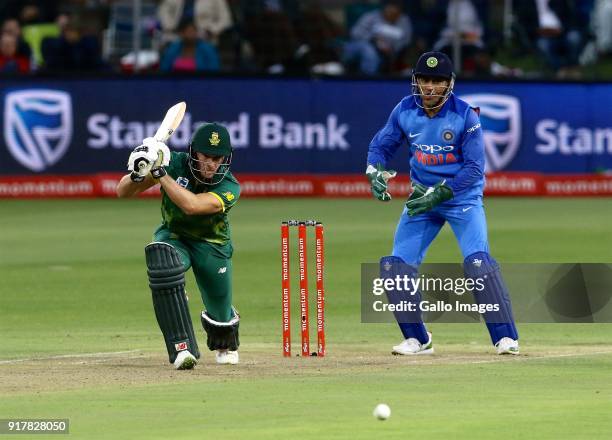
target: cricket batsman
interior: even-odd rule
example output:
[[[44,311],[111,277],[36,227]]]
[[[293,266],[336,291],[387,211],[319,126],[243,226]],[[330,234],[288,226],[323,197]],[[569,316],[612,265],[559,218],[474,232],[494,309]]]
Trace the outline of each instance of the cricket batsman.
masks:
[[[447,220],[458,241],[464,260],[463,264],[466,278],[474,280],[480,278],[484,283],[484,289],[474,294],[476,304],[497,304],[498,311],[484,312],[484,319],[493,344],[499,354],[519,354],[518,335],[513,316],[510,298],[498,264],[489,252],[486,222],[483,204],[484,170],[485,159],[483,135],[477,109],[471,107],[453,94],[455,77],[450,59],[442,52],[427,52],[420,56],[412,75],[412,94],[402,99],[392,111],[385,126],[376,134],[369,145],[366,174],[370,182],[373,196],[381,201],[389,201],[388,180],[396,176],[395,171],[385,169],[387,164],[400,147],[407,148],[409,153],[410,175],[413,189],[400,218],[395,234],[392,255],[383,257],[380,261],[381,278],[409,277],[413,279],[418,276],[418,269],[430,245]],[[426,330],[418,305],[414,311],[394,312],[404,340],[393,348],[392,353],[402,355],[433,354],[432,334]],[[417,305],[422,302],[418,289],[408,299],[405,292],[387,292],[390,302],[395,303],[406,299]]]
[[[207,123],[198,128],[191,139],[188,152],[170,152],[166,145],[149,137],[131,153],[128,163],[129,174],[124,175],[117,187],[118,197],[130,197],[144,191],[157,183],[161,185],[162,200],[161,205],[162,222],[153,235],[153,241],[145,247],[147,269],[156,318],[164,338],[170,361],[176,369],[193,369],[200,355],[191,320],[185,290],[185,272],[192,267],[205,309],[201,314],[201,323],[207,335],[208,350],[216,351],[216,363],[221,364],[238,364],[239,315],[232,306],[232,246],[228,213],[238,200],[241,186],[229,170],[233,151],[227,128],[217,123]],[[149,165],[144,171],[137,166],[143,161]]]

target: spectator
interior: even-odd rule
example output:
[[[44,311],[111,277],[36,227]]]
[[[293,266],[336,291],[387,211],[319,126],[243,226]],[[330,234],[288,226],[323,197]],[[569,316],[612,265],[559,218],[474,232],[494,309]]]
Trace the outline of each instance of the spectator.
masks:
[[[164,35],[164,41],[175,40],[178,26],[182,20],[189,20],[194,22],[200,37],[216,44],[221,33],[232,26],[232,17],[228,6],[225,0],[162,0],[158,8],[158,15]]]
[[[343,29],[328,16],[321,6],[320,1],[315,0],[307,2],[296,21],[295,26],[299,42],[302,48],[306,53],[305,57],[310,70],[319,73],[337,74],[343,72],[343,68],[340,62],[339,55],[339,39],[343,33]]]
[[[198,32],[194,22],[188,19],[183,19],[179,26],[179,39],[168,46],[163,55],[160,66],[160,70],[164,72],[185,72],[218,71],[220,67],[219,59],[217,51],[214,46],[198,37]]]
[[[501,78],[516,78],[524,76],[524,73],[521,69],[505,66],[493,60],[493,54],[490,50],[484,49],[478,49],[473,55],[473,63],[470,69],[464,71],[462,76],[471,77],[482,79]]]
[[[32,52],[28,43],[23,39],[21,27],[18,20],[13,18],[9,18],[4,21],[2,25],[1,34],[9,34],[15,37],[18,45],[17,54],[24,56],[29,59],[32,55]]]
[[[0,73],[17,73],[24,74],[30,72],[30,63],[29,58],[18,53],[18,40],[14,35],[7,33],[3,33],[0,38]]]
[[[27,0],[25,1],[18,1],[21,5],[19,16],[21,23],[25,26],[30,24],[45,23],[50,23],[54,21],[58,14],[58,6],[61,0]]]
[[[401,52],[408,48],[412,35],[412,26],[409,17],[402,13],[402,3],[397,0],[388,0],[383,3],[382,9],[369,12],[363,15],[350,31],[351,39],[344,47],[343,60],[349,67],[356,64],[359,72],[370,75],[379,73],[383,71],[392,71],[395,61],[401,57]]]
[[[580,76],[579,56],[589,34],[589,11],[578,7],[574,0],[524,0],[515,12],[520,25],[531,42],[535,44],[539,51],[543,54],[548,67],[560,78]]]
[[[250,6],[243,5],[242,15],[245,21],[245,35],[252,46],[255,63],[258,68],[274,74],[288,72],[303,72],[303,64],[300,58],[304,53],[298,52],[299,46],[295,28],[291,19],[284,9],[286,2],[278,0],[255,0]]]
[[[82,35],[77,25],[65,14],[57,18],[61,28],[59,37],[47,37],[42,42],[41,47],[44,63],[43,68],[48,71],[63,71],[70,72],[93,71],[106,68],[101,58],[100,48],[96,36]]]
[[[425,52],[433,47],[439,36],[442,29],[442,25],[446,20],[446,16],[448,4],[448,0],[404,0],[404,11],[411,19],[414,30],[415,45],[416,45],[415,51],[419,53]]]
[[[434,46],[434,50],[443,52],[452,57],[454,40],[456,33],[460,37],[462,69],[473,69],[474,59],[475,54],[484,48],[483,36],[484,28],[477,9],[471,0],[449,0],[446,12],[446,27],[440,32],[440,37]]]
[[[593,20],[597,49],[600,54],[604,55],[612,55],[612,1],[608,0],[596,0],[595,9],[593,13]]]
[[[58,0],[28,0],[23,3],[19,16],[23,32],[23,37],[30,47],[32,51],[32,59],[35,68],[43,63],[42,46],[42,42],[45,38],[52,37],[58,37],[60,34],[60,29],[58,25],[55,21],[57,16],[58,4]]]

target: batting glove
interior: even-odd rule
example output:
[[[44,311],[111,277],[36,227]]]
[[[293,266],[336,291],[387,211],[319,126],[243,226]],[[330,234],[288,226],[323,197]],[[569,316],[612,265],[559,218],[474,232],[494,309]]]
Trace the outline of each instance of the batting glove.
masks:
[[[165,143],[158,141],[151,137],[143,139],[143,145],[149,147],[151,151],[155,152],[155,158],[153,162],[157,159],[156,153],[160,151],[163,152],[163,161],[162,165],[167,167],[170,163],[171,156],[170,151],[168,147]]]
[[[167,166],[170,162],[170,151],[164,143],[157,141],[153,138],[146,138],[141,145],[135,148],[128,160],[128,171],[132,172],[132,180],[137,181],[138,177],[145,177],[150,171],[153,163],[157,160],[159,151],[163,152],[164,161],[163,165]]]
[[[157,180],[165,176],[167,173],[165,169],[163,164],[164,162],[164,153],[161,151],[158,152],[158,156],[157,158],[153,164],[150,172],[151,172],[152,177]]]

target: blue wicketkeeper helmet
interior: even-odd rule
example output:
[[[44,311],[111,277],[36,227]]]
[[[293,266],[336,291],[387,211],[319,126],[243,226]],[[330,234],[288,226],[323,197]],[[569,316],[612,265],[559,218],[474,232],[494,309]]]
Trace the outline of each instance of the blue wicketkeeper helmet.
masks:
[[[442,98],[441,102],[435,106],[427,109],[432,109],[442,106],[451,95],[454,87],[455,77],[451,60],[447,55],[441,52],[434,51],[424,53],[420,56],[414,69],[412,75],[412,93],[417,97],[422,98],[423,93],[418,83],[417,78],[421,76],[426,77],[434,77],[443,78],[449,81],[447,88],[443,95],[430,95]],[[422,99],[417,99],[417,104],[423,108]]]

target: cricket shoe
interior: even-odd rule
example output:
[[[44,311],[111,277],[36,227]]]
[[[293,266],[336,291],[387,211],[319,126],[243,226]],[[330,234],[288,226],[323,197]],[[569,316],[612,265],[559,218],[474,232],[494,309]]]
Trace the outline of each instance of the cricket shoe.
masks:
[[[420,343],[417,338],[410,338],[406,339],[401,343],[393,347],[392,354],[397,355],[416,355],[433,354],[434,352],[432,341],[432,335],[429,331],[428,334],[429,340],[424,344]]]
[[[518,355],[519,353],[519,346],[518,341],[508,337],[504,337],[498,341],[495,345],[498,355],[503,355],[507,354]]]
[[[197,363],[197,359],[187,350],[184,350],[179,352],[173,364],[177,370],[186,370],[193,369]]]
[[[235,365],[239,363],[239,358],[238,351],[226,350],[217,350],[216,355],[216,360],[217,364],[226,364]]]

